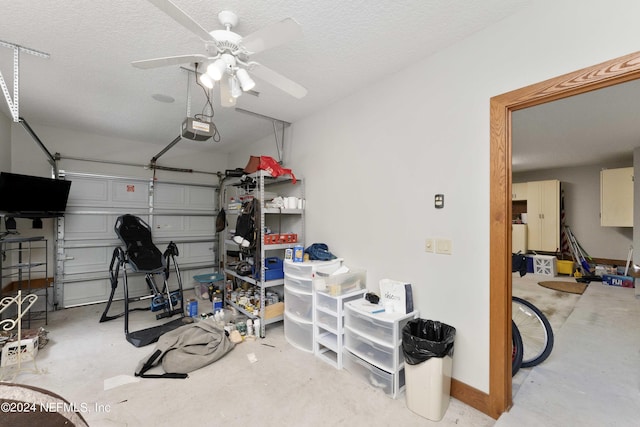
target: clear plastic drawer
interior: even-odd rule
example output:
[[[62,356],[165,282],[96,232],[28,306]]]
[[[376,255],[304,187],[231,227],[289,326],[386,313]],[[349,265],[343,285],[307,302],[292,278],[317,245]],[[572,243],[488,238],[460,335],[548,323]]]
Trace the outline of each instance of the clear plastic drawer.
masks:
[[[345,327],[345,347],[354,354],[378,367],[393,373],[396,369],[396,365],[395,361],[400,361],[400,346],[386,346],[374,341],[359,335],[348,327]],[[394,355],[396,358],[394,362]]]
[[[313,352],[313,324],[299,321],[285,313],[284,318],[284,334],[287,341],[289,343],[293,346],[301,350],[309,352]]]
[[[372,317],[365,314],[357,312],[348,308],[348,305],[345,314],[345,325],[358,334],[368,336],[391,346],[394,340],[394,327],[396,327],[395,323]]]
[[[291,289],[303,292],[309,293],[313,293],[313,280],[310,278],[301,278],[296,276],[292,276],[290,273],[285,273],[284,284]]]
[[[343,353],[343,368],[366,382],[376,388],[380,388],[386,394],[392,397],[395,395],[393,388],[394,384],[394,377],[393,375],[374,366],[363,360],[350,352],[345,350]]]
[[[311,322],[313,319],[312,305],[313,306],[313,294],[306,294],[298,292],[285,286],[284,289],[284,295],[285,313],[292,315],[305,321]]]

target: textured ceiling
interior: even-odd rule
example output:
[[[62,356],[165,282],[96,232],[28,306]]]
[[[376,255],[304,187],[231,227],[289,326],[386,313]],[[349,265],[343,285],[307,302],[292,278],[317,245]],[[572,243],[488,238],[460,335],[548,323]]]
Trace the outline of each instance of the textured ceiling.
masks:
[[[188,87],[188,72],[178,66],[146,70],[131,67],[132,61],[168,56],[205,53],[203,42],[146,0],[118,0],[102,1],[0,0],[0,40],[49,53],[49,60],[22,53],[20,60],[20,112],[29,122],[166,145],[178,135],[180,126],[189,109],[192,116],[205,108],[202,90],[194,84]],[[237,107],[289,122],[294,122],[355,92],[371,86],[377,81],[526,7],[530,0],[446,0],[357,1],[329,0],[306,2],[290,0],[260,1],[174,0],[176,4],[207,30],[222,29],[216,16],[220,10],[233,10],[241,20],[233,31],[246,35],[287,17],[293,17],[303,27],[303,38],[251,57],[306,87],[309,94],[300,101],[256,79],[258,97],[245,94],[238,99]],[[221,135],[221,143],[205,145],[208,150],[232,150],[235,145],[253,141],[273,132],[271,122],[215,104],[214,121]],[[0,69],[12,93],[13,86],[13,50],[0,46]],[[153,94],[173,97],[175,102],[165,103],[154,100]],[[3,98],[0,111],[11,116]]]

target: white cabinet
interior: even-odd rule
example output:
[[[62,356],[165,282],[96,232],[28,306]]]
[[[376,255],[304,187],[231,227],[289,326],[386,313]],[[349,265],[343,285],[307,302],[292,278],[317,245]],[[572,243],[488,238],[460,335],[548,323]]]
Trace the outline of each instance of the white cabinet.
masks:
[[[529,250],[540,251],[555,252],[559,250],[560,246],[560,182],[557,180],[547,180],[545,181],[535,181],[527,183],[527,216],[528,240],[527,244]]]
[[[527,192],[528,186],[526,182],[524,183],[513,183],[512,186],[512,200],[514,201],[518,201],[527,200]]]
[[[224,183],[221,194],[224,208],[230,207],[230,199],[246,201],[252,198],[258,200],[255,227],[255,245],[245,248],[233,241],[231,231],[235,228],[240,209],[227,209],[227,227],[223,250],[224,270],[227,277],[233,278],[233,288],[239,292],[248,292],[249,296],[241,301],[232,299],[233,292],[225,292],[225,302],[252,319],[261,318],[259,336],[265,337],[265,325],[285,319],[284,287],[285,281],[283,263],[285,251],[297,245],[304,245],[304,209],[272,207],[269,202],[277,196],[304,199],[303,179],[298,179],[294,185],[291,179],[284,177],[274,178],[262,170],[241,178],[236,178]],[[235,268],[235,264],[242,261],[248,262],[254,267],[249,275],[240,275]],[[297,324],[299,330],[296,336],[306,337],[305,331],[311,331],[311,323]],[[279,302],[274,303],[272,298],[268,298],[269,294],[279,296]],[[234,251],[239,252],[239,259],[229,254]],[[308,347],[312,347],[312,342],[309,338]],[[274,239],[275,234],[283,238]],[[267,234],[267,230],[271,230],[271,234]],[[295,235],[295,239],[290,238]]]
[[[342,369],[343,365],[344,323],[344,306],[346,302],[362,299],[367,289],[360,289],[356,291],[341,295],[333,295],[328,291],[316,291],[314,294],[314,308],[315,312],[314,331],[314,352],[317,357],[338,369]]]
[[[528,229],[527,224],[512,224],[512,253],[519,253],[525,254],[528,248],[527,243],[527,233]]]
[[[418,317],[418,311],[414,311],[408,314],[396,313],[371,313],[367,307],[369,303],[363,299],[345,303],[345,327],[344,331],[345,339],[343,354],[344,358],[344,368],[355,375],[360,377],[374,387],[382,389],[386,394],[395,400],[405,388],[404,359],[401,346],[402,342],[402,329],[409,321]]]
[[[634,198],[633,167],[626,168],[608,169],[600,171],[600,176],[601,226],[628,227],[633,227],[633,202]]]

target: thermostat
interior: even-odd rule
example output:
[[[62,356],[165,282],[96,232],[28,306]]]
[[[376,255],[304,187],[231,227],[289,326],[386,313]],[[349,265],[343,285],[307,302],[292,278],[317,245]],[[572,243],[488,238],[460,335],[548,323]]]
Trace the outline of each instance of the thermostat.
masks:
[[[436,193],[434,202],[436,208],[440,209],[444,207],[444,194],[437,194]]]

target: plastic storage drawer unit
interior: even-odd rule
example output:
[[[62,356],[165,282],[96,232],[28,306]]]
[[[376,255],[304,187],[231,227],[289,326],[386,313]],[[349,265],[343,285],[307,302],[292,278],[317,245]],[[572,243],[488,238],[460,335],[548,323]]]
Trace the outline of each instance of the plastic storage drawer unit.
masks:
[[[391,347],[369,339],[364,336],[357,334],[347,326],[345,328],[345,344],[348,349],[357,356],[382,369],[391,372],[395,369],[394,362],[394,353],[398,353],[398,359],[402,356],[400,347],[396,346]]]
[[[309,352],[313,352],[313,324],[301,321],[298,320],[291,316],[285,311],[284,318],[284,330],[285,336],[288,342],[295,347],[301,350]]]
[[[294,276],[289,273],[285,273],[284,280],[284,284],[289,288],[297,291],[309,293],[313,291],[313,280],[310,278],[302,278]]]
[[[313,313],[312,309],[313,303],[313,298],[312,294],[299,293],[285,286],[284,291],[285,312],[307,322],[311,322],[313,319]]]
[[[317,261],[295,262],[288,260],[284,260],[284,271],[290,275],[302,278],[313,278],[316,272],[329,275],[336,271],[342,264],[342,259],[338,258],[337,259],[328,261]]]
[[[372,386],[381,389],[384,393],[393,398],[397,397],[398,391],[394,389],[394,375],[379,368],[358,357],[350,352],[345,350],[343,354],[343,360],[344,368],[351,373],[360,378]],[[396,375],[399,375],[399,389],[404,388],[405,384],[404,373],[404,368]]]
[[[351,329],[359,333],[364,334],[374,339],[380,340],[384,342],[392,343],[393,337],[394,323],[374,318],[365,314],[356,312],[348,309],[345,313],[345,325],[349,325]]]

